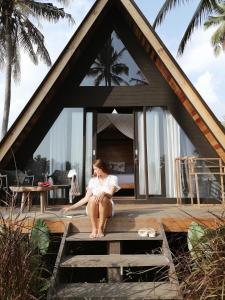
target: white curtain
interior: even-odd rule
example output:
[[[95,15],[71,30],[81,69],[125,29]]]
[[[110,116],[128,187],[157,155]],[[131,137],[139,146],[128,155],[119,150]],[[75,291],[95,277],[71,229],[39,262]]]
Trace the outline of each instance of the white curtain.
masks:
[[[56,170],[63,170],[65,167],[65,163],[67,159],[66,147],[64,146],[68,144],[67,125],[67,111],[65,110],[64,109],[57,119],[58,120],[54,123],[49,132],[49,154],[48,158],[50,162],[50,174],[51,174]]]
[[[181,152],[179,151],[181,150],[180,143],[180,127],[174,118],[170,113],[169,111],[165,110],[164,111],[164,116],[163,120],[164,128],[164,145],[165,161],[165,165],[166,187],[166,196],[169,197],[176,197],[176,186],[175,165],[175,158],[179,157]]]
[[[148,180],[149,194],[156,195],[161,195],[161,177],[160,154],[160,124],[162,120],[162,109],[160,108],[152,108],[150,111],[150,109],[146,111],[146,116],[147,138],[147,152],[148,174]]]
[[[99,133],[108,127],[111,123],[111,122],[107,116],[109,114],[98,114],[97,121],[97,133]]]
[[[74,168],[76,169],[78,175],[78,179],[80,190],[81,190],[82,177],[83,171],[83,123],[84,113],[83,108],[65,108],[61,113],[43,140],[35,152],[34,157],[38,155],[46,158],[49,162],[49,173],[52,174],[56,170],[66,170]],[[61,196],[59,192],[57,192],[57,196]]]
[[[112,124],[122,133],[126,136],[130,138],[130,139],[134,139],[134,131],[133,126],[134,128],[133,119],[133,115],[131,114],[120,114],[115,113],[111,114],[98,114],[98,118],[97,133],[99,133],[109,126],[111,124]]]
[[[86,145],[85,166],[85,186],[87,186],[90,179],[92,175],[92,161],[93,143],[93,113],[91,112],[87,112],[86,117]]]
[[[82,190],[81,188],[83,173],[83,135],[84,137],[83,130],[84,116],[84,112],[82,108],[76,108],[78,109],[74,109],[71,113],[71,123],[67,125],[69,126],[68,131],[68,133],[71,127],[71,135],[67,136],[69,137],[67,138],[71,140],[71,146],[69,143],[68,148],[68,152],[71,154],[68,156],[68,160],[71,164],[71,169],[75,169],[77,172],[78,181],[80,190]]]
[[[144,145],[144,116],[143,112],[138,112],[137,114],[138,132],[138,145],[139,149],[138,156],[139,165],[138,163],[139,169],[139,194],[142,195],[146,194],[146,187],[145,170],[145,166]]]

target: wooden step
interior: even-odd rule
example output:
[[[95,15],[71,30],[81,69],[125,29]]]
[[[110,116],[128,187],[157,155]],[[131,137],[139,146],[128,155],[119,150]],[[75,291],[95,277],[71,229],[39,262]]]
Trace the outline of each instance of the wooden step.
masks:
[[[59,287],[57,293],[52,299],[102,299],[181,299],[178,295],[177,290],[175,285],[169,283],[159,282],[143,282],[131,283],[124,282],[120,283],[98,283],[100,284],[92,283],[77,283],[62,285]]]
[[[123,232],[113,233],[109,232],[111,233],[105,233],[107,234],[103,237],[94,239],[89,237],[90,233],[76,233],[69,235],[66,239],[66,241],[71,241],[69,242],[76,241],[94,241],[92,242],[99,241],[119,241],[134,240],[132,241],[141,240],[148,240],[150,241],[161,240],[163,239],[161,235],[159,234],[155,235],[157,236],[152,238],[148,237],[141,237],[136,233],[138,232]]]
[[[78,268],[87,267],[85,268],[92,267],[125,267],[148,266],[164,266],[169,265],[169,259],[163,255],[157,254],[149,254],[131,255],[112,254],[108,255],[78,255],[69,257],[65,257],[61,262],[60,267],[80,267]]]

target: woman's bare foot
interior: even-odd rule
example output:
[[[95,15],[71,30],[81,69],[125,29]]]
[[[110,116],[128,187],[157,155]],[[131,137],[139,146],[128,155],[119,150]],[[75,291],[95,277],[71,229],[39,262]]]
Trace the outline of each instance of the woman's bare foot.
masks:
[[[88,236],[91,238],[96,238],[97,236],[97,229],[93,229],[91,234]]]
[[[105,234],[104,233],[102,230],[103,229],[98,229],[97,236],[95,237],[100,238],[104,237]]]

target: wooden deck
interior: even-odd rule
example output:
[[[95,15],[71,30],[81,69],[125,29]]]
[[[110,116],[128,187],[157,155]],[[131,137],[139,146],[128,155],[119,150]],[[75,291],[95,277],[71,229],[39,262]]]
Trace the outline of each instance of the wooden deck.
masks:
[[[138,204],[138,200],[131,204],[124,204],[120,203],[115,205],[115,213],[114,217],[109,219],[106,231],[109,232],[137,232],[139,228],[148,227],[152,227],[157,229],[158,223],[161,222],[167,232],[183,232],[187,231],[189,224],[194,220],[211,227],[215,226],[220,222],[219,218],[224,219],[225,207],[221,205],[204,205],[198,206],[184,205],[176,206],[178,205],[160,204],[156,205],[150,204]],[[33,206],[30,212],[26,212],[20,214],[20,218],[27,217],[28,224],[32,222],[35,218],[40,218],[44,219],[52,233],[63,233],[66,225],[70,221],[74,227],[73,232],[91,232],[89,217],[86,216],[84,208],[79,209],[68,212],[68,216],[60,215],[60,210],[63,206],[54,206],[48,206],[45,213],[40,213],[39,206]],[[5,215],[7,214],[6,208],[1,208],[1,212]]]

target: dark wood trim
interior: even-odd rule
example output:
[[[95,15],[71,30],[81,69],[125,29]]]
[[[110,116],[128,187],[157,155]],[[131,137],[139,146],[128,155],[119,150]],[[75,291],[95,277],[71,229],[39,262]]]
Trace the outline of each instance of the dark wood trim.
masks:
[[[93,143],[92,158],[93,162],[97,157],[98,153],[97,152],[97,123],[98,119],[97,121],[98,115],[97,110],[93,110]]]
[[[137,125],[136,117],[136,113],[137,112],[133,111],[133,121],[134,135],[133,146],[133,150],[134,168],[134,181],[135,179],[134,186],[134,196],[136,200],[137,198],[138,192],[138,182],[139,184],[138,177],[138,168],[137,164],[138,156],[136,152],[136,149],[138,152],[137,145],[137,128],[136,123]]]
[[[89,108],[102,107],[132,107],[155,106],[168,106],[177,103],[177,97],[172,93],[168,93],[164,90],[159,87],[154,89],[149,86],[145,85],[144,86],[102,87],[82,87],[72,88],[65,93],[62,97],[65,107],[85,107]]]

